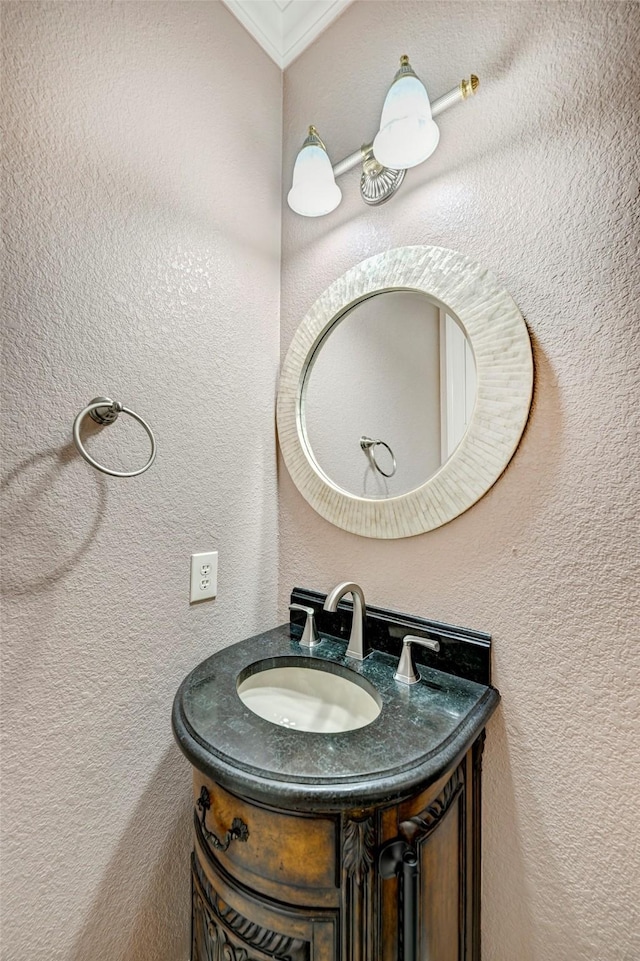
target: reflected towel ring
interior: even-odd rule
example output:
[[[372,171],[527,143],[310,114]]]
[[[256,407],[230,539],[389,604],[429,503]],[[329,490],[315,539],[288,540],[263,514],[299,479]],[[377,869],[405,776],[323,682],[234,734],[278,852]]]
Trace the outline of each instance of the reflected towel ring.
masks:
[[[156,441],[150,426],[137,414],[120,403],[105,397],[97,397],[76,416],[73,426],[73,439],[76,447],[85,461],[98,470],[108,475],[118,477],[132,477],[144,473],[154,462],[156,454]],[[81,422],[87,414],[97,423],[102,426],[107,426],[115,422],[120,412],[129,415],[143,427],[151,441],[151,454],[148,461],[143,467],[133,471],[125,472],[109,469],[100,464],[90,456],[82,444],[80,438],[80,430]]]
[[[392,477],[396,472],[397,467],[394,453],[388,444],[380,440],[375,440],[365,436],[360,437],[360,445],[362,449],[368,456],[374,468],[384,477]],[[380,468],[376,460],[374,448],[379,445],[385,447],[388,451],[392,459],[393,468],[390,472],[386,472]]]

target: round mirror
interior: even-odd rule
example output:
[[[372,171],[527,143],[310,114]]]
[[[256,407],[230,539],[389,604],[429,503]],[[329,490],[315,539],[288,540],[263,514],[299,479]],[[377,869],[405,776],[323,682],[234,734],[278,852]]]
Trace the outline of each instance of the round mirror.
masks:
[[[282,367],[277,410],[279,440],[285,462],[297,488],[316,511],[341,528],[364,536],[386,538],[412,536],[443,525],[473,505],[499,478],[514,453],[527,420],[533,387],[533,363],[527,327],[513,299],[487,270],[457,252],[435,247],[415,246],[394,249],[361,262],[333,283],[318,299],[297,329]]]
[[[411,290],[383,291],[351,307],[332,325],[318,345],[308,365],[302,389],[301,426],[307,449],[317,468],[337,487],[354,496],[380,498],[404,494],[421,486],[446,462],[463,438],[475,404],[476,383],[475,366],[471,345],[458,321],[426,294]]]

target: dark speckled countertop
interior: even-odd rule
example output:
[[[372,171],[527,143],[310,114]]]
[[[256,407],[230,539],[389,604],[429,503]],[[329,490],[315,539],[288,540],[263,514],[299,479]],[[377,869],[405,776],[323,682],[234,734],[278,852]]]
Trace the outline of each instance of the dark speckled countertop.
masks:
[[[299,646],[288,623],[232,645],[204,661],[187,676],[176,694],[173,711],[173,730],[179,745],[192,764],[228,789],[244,796],[291,810],[334,811],[399,800],[434,781],[456,763],[474,741],[497,706],[500,694],[491,686],[420,665],[421,683],[408,687],[393,680],[399,658],[376,649],[363,663],[344,659],[345,643],[329,636],[311,653]],[[291,658],[310,660],[335,673],[355,672],[375,687],[383,704],[380,715],[369,725],[353,731],[331,734],[308,733],[278,726],[254,714],[242,702],[236,691],[238,677],[254,662],[277,659],[273,666]]]

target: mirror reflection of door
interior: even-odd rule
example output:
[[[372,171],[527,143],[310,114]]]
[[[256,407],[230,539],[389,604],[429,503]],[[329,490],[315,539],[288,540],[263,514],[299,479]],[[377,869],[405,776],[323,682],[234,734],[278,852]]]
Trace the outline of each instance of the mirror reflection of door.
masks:
[[[476,391],[476,369],[470,345],[460,325],[450,316],[444,310],[440,310],[440,352],[441,374],[441,462],[445,463],[459,444],[470,422],[475,403]]]
[[[320,344],[306,374],[303,393],[302,422],[308,448],[319,469],[337,487],[353,495],[370,498],[384,498],[406,493],[424,484],[450,455],[464,435],[475,401],[475,369],[472,353],[461,326],[423,293],[406,289],[383,292],[359,303],[333,325]],[[392,450],[398,466],[393,477],[382,476],[393,471],[391,456],[381,444],[364,453],[359,443],[362,436],[385,442]]]

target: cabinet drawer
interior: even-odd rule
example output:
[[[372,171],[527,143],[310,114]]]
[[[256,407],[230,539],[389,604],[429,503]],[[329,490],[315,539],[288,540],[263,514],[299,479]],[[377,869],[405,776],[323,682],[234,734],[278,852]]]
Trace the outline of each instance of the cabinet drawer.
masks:
[[[338,956],[338,911],[317,911],[310,913],[308,909],[290,908],[263,900],[253,892],[240,892],[229,879],[225,880],[209,865],[206,871],[200,863],[196,848],[192,860],[192,961],[204,961],[211,958],[246,961],[335,961]]]
[[[234,796],[195,770],[194,777],[195,831],[199,845],[233,877],[243,884],[268,896],[292,903],[332,907],[339,903],[339,869],[338,862],[339,822],[337,818],[300,815],[277,811]],[[237,818],[243,826],[238,829],[239,836],[227,842],[229,832]]]

